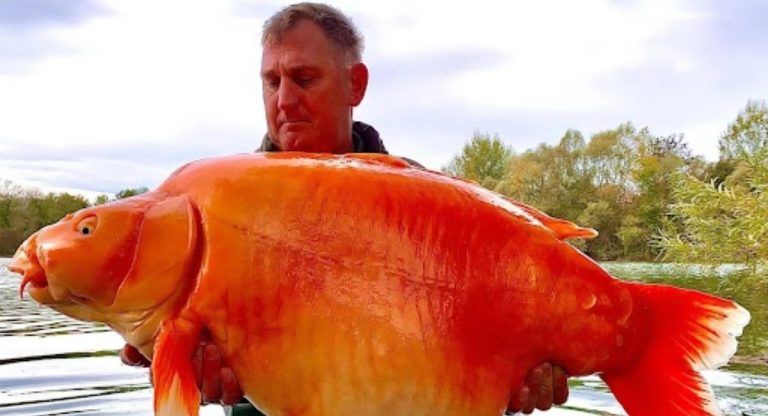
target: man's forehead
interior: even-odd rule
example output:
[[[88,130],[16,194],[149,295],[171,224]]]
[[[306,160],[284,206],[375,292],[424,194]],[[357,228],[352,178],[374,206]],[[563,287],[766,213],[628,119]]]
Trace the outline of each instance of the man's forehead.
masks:
[[[324,56],[320,54],[307,53],[306,51],[294,50],[285,50],[274,53],[269,53],[265,48],[265,52],[262,57],[261,68],[262,73],[284,70],[291,72],[306,70],[318,70],[329,65],[334,65],[334,60],[332,56]]]
[[[317,69],[344,66],[343,57],[340,53],[332,50],[323,52],[316,50],[311,50],[292,48],[268,48],[266,46],[262,55],[261,68],[262,72],[270,71],[285,70],[293,71],[303,69]]]

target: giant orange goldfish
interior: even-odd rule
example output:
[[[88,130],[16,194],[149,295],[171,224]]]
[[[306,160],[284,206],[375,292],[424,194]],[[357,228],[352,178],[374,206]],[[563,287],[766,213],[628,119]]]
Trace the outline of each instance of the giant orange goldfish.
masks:
[[[736,337],[749,320],[749,313],[735,303],[695,291],[619,281],[561,238],[593,236],[592,232],[501,197],[478,186],[434,172],[412,168],[400,159],[378,155],[319,155],[280,153],[213,158],[184,165],[153,192],[76,212],[31,236],[18,251],[10,268],[24,275],[22,285],[36,301],[78,319],[105,322],[152,361],[157,415],[197,415],[199,398],[189,357],[206,329],[235,373],[248,400],[269,415],[501,415],[511,392],[518,391],[528,371],[545,361],[561,366],[571,375],[600,374],[629,415],[718,415],[714,394],[698,371],[724,363],[736,352]]]

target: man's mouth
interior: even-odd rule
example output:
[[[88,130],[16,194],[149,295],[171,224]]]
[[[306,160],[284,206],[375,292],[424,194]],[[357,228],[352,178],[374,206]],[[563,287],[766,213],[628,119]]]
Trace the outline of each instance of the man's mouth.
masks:
[[[307,125],[311,124],[308,121],[304,120],[288,120],[290,121],[285,121],[281,123],[281,128],[285,129],[289,129],[307,126]]]

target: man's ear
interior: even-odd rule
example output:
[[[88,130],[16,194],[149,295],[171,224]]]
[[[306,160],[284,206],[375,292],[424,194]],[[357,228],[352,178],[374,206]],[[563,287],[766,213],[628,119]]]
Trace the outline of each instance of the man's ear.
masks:
[[[351,88],[350,101],[350,105],[354,107],[358,106],[363,100],[367,87],[369,75],[366,65],[361,62],[352,65],[349,70],[350,72]]]

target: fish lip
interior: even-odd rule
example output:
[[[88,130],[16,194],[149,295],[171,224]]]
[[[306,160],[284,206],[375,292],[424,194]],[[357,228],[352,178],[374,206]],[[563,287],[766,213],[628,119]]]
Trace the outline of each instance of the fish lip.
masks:
[[[22,300],[26,287],[31,285],[30,290],[33,288],[40,289],[44,289],[48,287],[48,283],[46,274],[34,255],[29,256],[26,249],[20,249],[13,258],[11,263],[6,267],[10,271],[23,276],[19,291],[19,295]]]
[[[34,274],[30,272],[26,272],[20,286],[19,292],[19,296],[23,299],[23,294],[28,285],[29,287],[29,291],[31,296],[33,290],[39,291],[44,290],[48,291],[48,283],[43,274],[42,280],[38,278],[39,274]]]
[[[63,302],[58,302],[51,296],[50,292],[47,287],[37,287],[33,285],[28,289],[28,293],[33,300],[42,305],[54,305]]]
[[[14,260],[8,267],[7,265],[7,270],[8,270],[12,273],[23,275],[24,275],[24,270],[22,266],[14,264],[15,262],[15,258]]]
[[[21,248],[19,248],[12,259],[11,263],[6,268],[13,273],[24,275],[27,268],[26,266],[30,265],[31,261],[27,255],[26,251]]]

